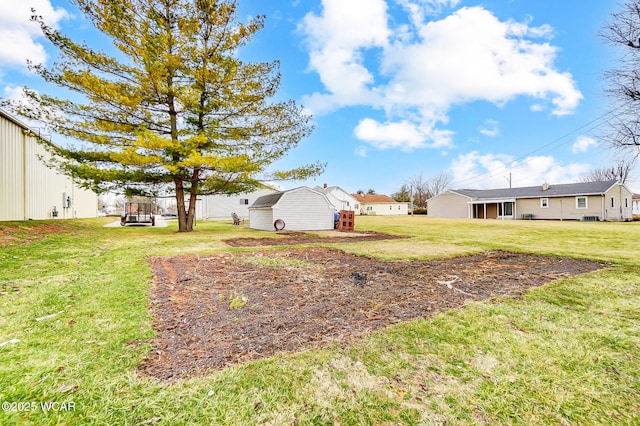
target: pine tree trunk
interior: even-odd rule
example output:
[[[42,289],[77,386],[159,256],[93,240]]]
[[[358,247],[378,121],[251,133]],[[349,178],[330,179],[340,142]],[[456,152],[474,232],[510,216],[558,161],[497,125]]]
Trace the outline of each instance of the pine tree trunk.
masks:
[[[192,224],[193,216],[187,213],[185,206],[185,199],[184,188],[182,180],[175,180],[176,190],[177,212],[178,216],[179,232],[189,232],[193,230]]]

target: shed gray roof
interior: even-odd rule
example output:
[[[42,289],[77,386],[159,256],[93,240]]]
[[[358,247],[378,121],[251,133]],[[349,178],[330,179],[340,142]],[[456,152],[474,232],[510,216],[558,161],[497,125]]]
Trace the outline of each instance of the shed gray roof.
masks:
[[[256,199],[254,202],[249,208],[265,208],[274,206],[280,199],[284,193],[283,191],[278,192],[262,196]]]
[[[542,185],[530,187],[510,188],[482,190],[466,189],[451,190],[451,192],[457,193],[468,197],[473,200],[494,199],[527,198],[537,198],[588,195],[600,195],[605,193],[613,186],[617,183],[616,179],[611,181],[585,182],[566,184],[550,184],[547,190],[543,190]]]

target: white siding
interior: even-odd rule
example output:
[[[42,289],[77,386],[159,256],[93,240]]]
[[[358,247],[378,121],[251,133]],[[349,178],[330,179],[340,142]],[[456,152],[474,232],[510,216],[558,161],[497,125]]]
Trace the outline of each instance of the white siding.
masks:
[[[36,135],[24,126],[0,113],[0,220],[51,219],[54,205],[58,213],[58,218],[97,217],[97,195],[91,191],[81,189],[69,178],[46,166],[44,162],[50,158],[50,154],[38,143]],[[63,208],[63,195],[71,198],[71,207]]]
[[[4,116],[0,116],[0,220],[19,220],[24,219],[24,207],[25,203],[24,196],[24,149],[26,137],[22,132],[20,127],[8,120]]]
[[[360,203],[360,215],[378,215],[387,216],[408,215],[408,203]]]
[[[354,197],[337,187],[332,187],[329,192],[325,192],[329,200],[332,204],[337,210],[355,210],[358,202]]]
[[[249,210],[249,228],[274,231],[274,220],[280,219],[285,222],[285,230],[326,230],[333,229],[334,225],[333,218],[334,208],[324,194],[306,187],[303,187],[284,192],[276,204],[271,207],[259,208],[253,208]]]
[[[232,196],[218,195],[204,196],[200,203],[202,206],[202,214],[204,218],[231,219],[231,214],[235,212],[240,218],[249,218],[249,207],[261,196],[277,192],[269,189],[261,189],[254,192],[238,194]],[[242,199],[248,200],[248,204],[239,204]]]
[[[275,230],[273,223],[274,221],[273,216],[273,212],[272,208],[260,208],[258,209],[251,209],[249,212],[249,224],[250,228],[255,229],[271,231]]]
[[[334,208],[324,194],[312,190],[308,188],[301,188],[284,193],[276,205],[273,208],[273,216],[274,220],[281,219],[285,222],[285,230],[325,230],[334,228],[333,216]]]

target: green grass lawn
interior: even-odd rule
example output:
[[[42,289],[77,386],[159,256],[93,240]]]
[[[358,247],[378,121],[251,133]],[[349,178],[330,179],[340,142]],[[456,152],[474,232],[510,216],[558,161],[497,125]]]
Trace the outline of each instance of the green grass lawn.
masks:
[[[613,267],[539,287],[521,297],[472,304],[434,317],[404,323],[322,350],[311,350],[258,361],[212,373],[204,377],[167,384],[138,374],[135,368],[151,348],[146,342],[154,336],[147,295],[152,280],[147,256],[192,253],[215,253],[238,251],[221,242],[226,238],[274,236],[221,222],[198,222],[194,233],[178,234],[174,223],[167,228],[101,227],[114,218],[57,222],[66,227],[62,232],[32,240],[29,228],[53,222],[0,223],[0,230],[15,237],[0,246],[0,346],[0,425],[244,425],[339,424],[343,425],[402,424],[514,424],[531,425],[640,424],[640,223],[582,223],[574,222],[442,220],[417,217],[356,217],[356,229],[408,235],[411,239],[333,245],[350,252],[387,259],[425,259],[449,257],[495,249],[575,257],[611,262]]]

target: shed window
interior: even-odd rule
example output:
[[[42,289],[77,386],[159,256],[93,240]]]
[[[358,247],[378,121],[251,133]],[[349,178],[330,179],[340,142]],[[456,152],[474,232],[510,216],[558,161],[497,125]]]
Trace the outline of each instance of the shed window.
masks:
[[[629,201],[628,197],[625,197],[625,208],[628,208],[629,206],[628,200]]]
[[[576,208],[579,209],[584,209],[588,208],[588,206],[587,197],[576,197]]]
[[[611,208],[615,208],[615,197],[612,196],[610,199],[610,204]]]
[[[548,198],[541,198],[540,201],[540,207],[543,208],[548,208],[549,206],[549,202]]]

